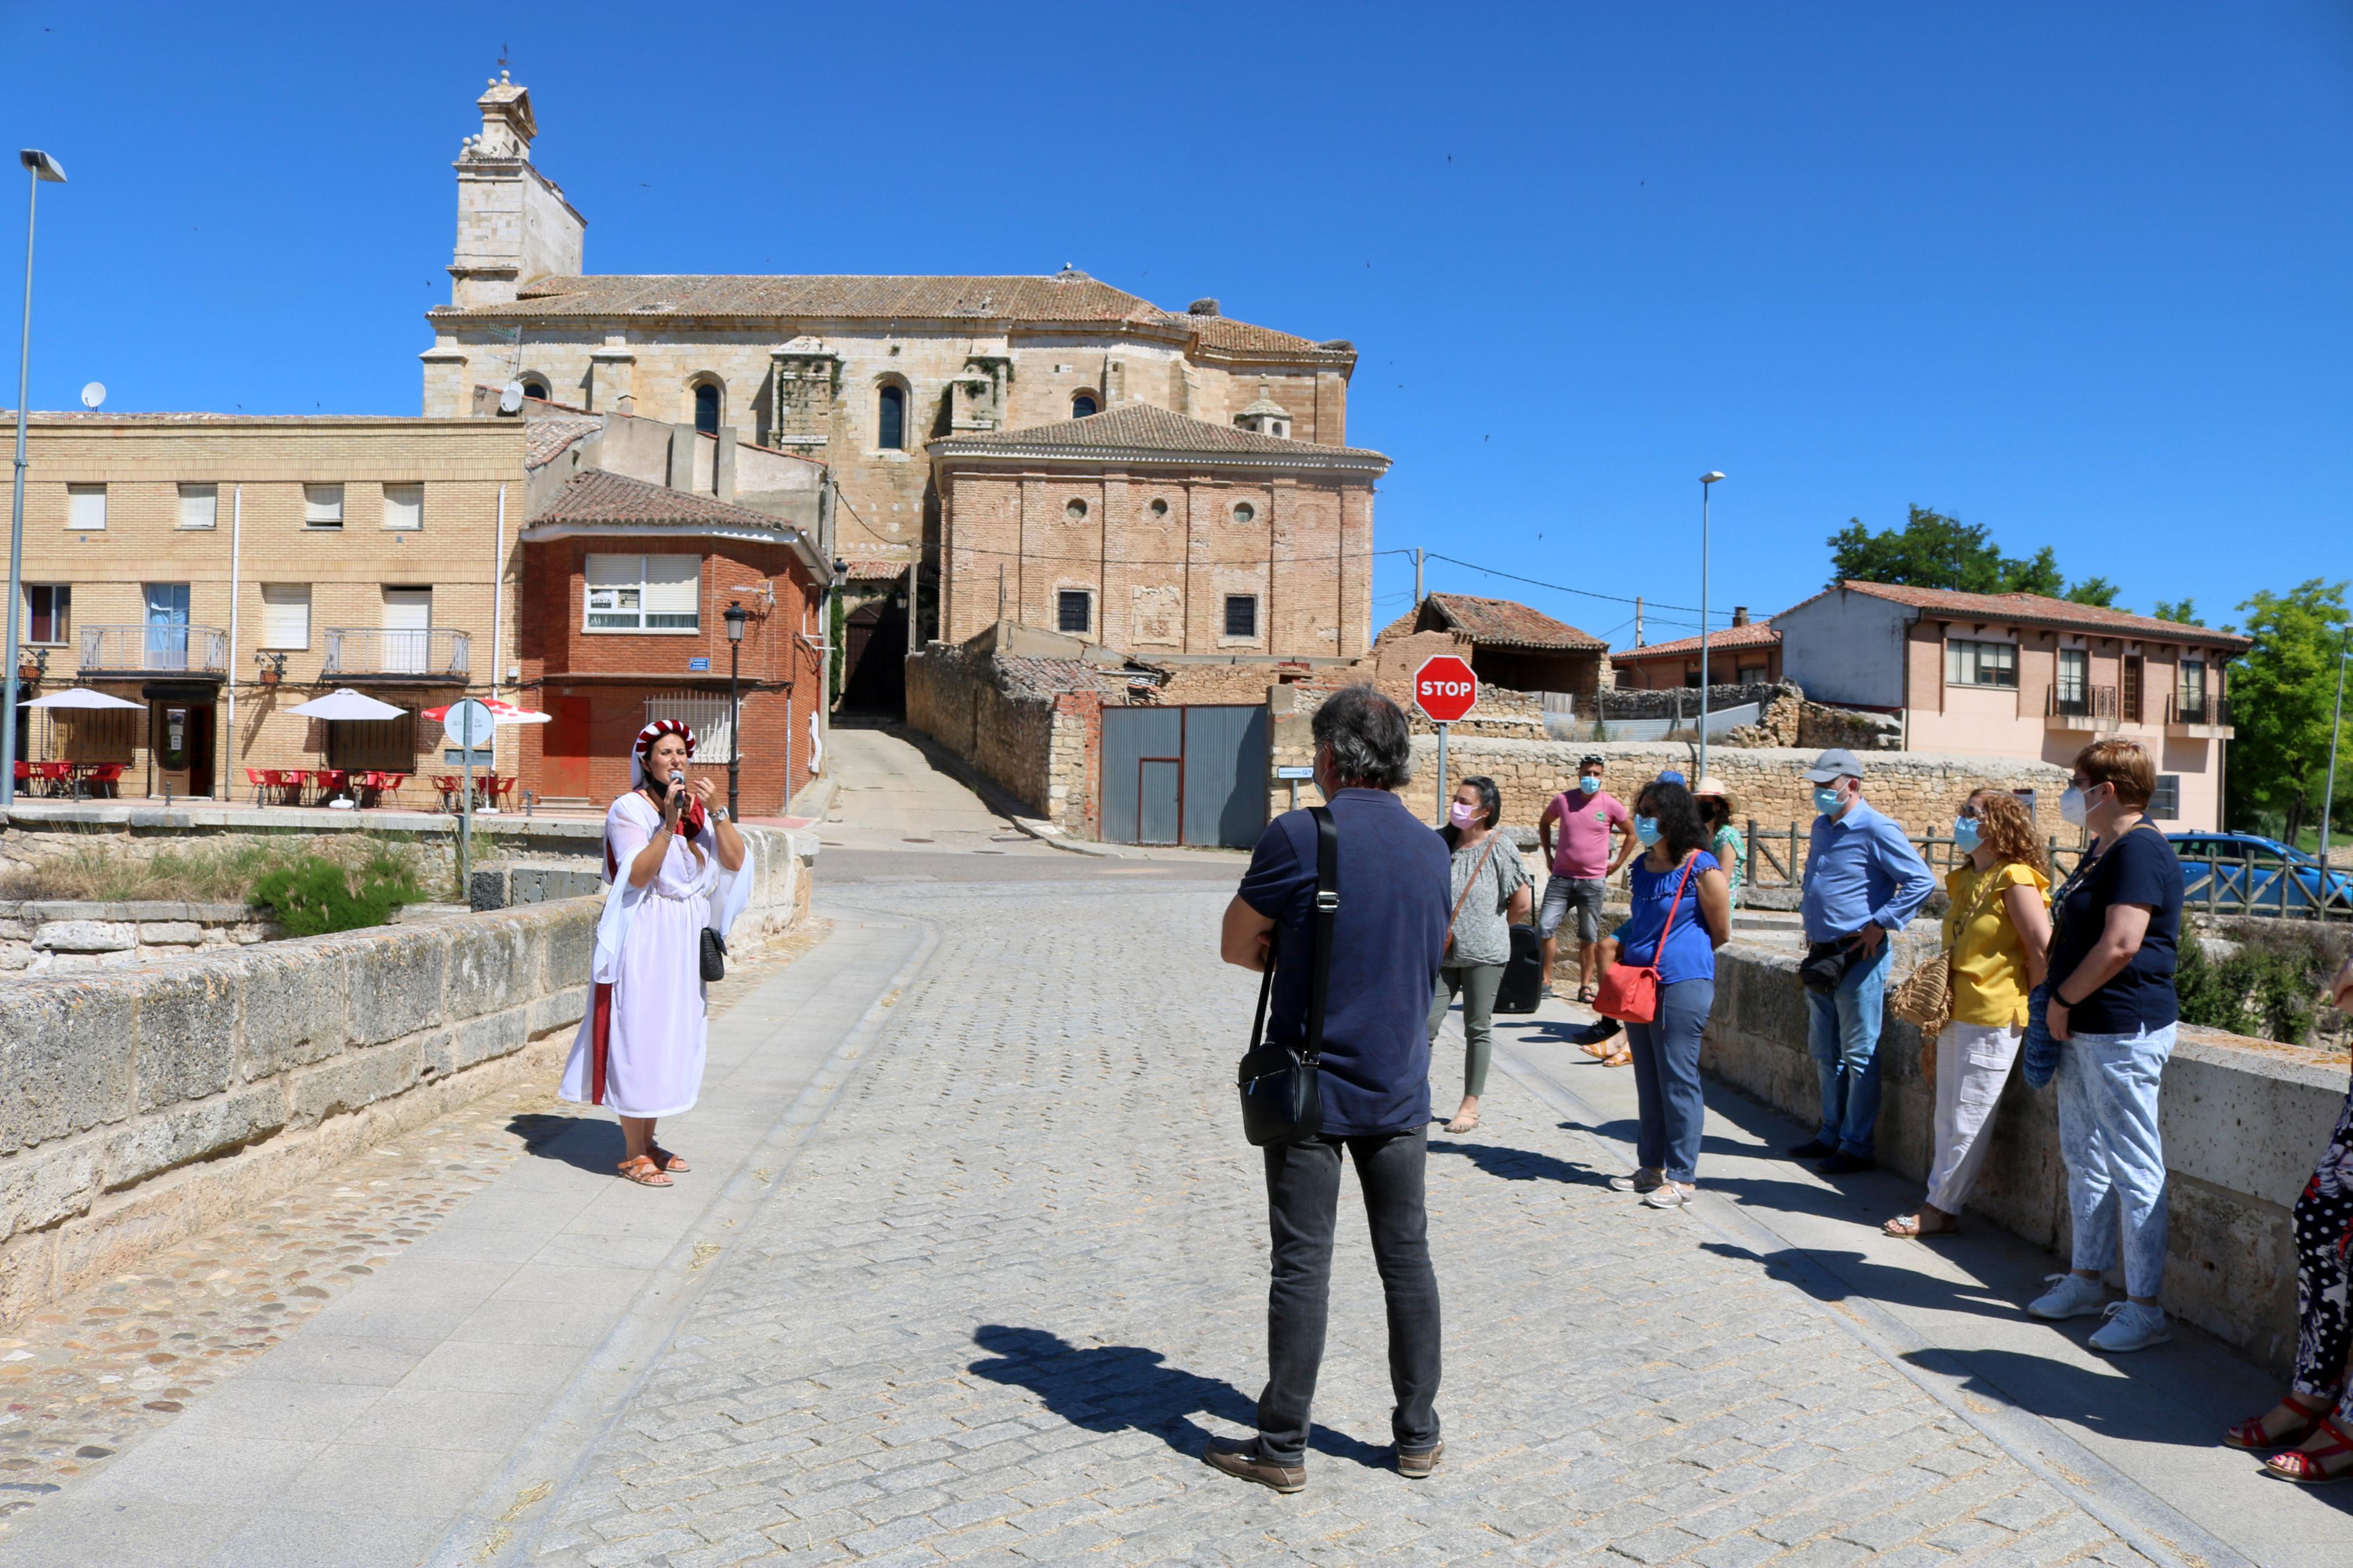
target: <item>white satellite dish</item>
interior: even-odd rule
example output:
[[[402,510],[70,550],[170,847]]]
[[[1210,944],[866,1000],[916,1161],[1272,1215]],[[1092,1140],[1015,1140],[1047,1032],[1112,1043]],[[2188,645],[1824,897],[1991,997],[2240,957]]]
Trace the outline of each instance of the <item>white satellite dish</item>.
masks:
[[[512,380],[503,386],[497,405],[498,412],[502,415],[512,415],[520,411],[524,396],[523,384],[519,380]]]
[[[102,383],[94,381],[86,384],[80,394],[80,399],[85,407],[95,410],[101,405],[106,395],[106,389]]]

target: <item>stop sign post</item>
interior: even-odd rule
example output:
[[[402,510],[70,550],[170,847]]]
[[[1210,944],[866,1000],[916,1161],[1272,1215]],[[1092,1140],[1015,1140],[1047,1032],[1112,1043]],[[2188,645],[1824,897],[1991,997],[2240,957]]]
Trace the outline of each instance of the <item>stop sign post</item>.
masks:
[[[1438,726],[1438,815],[1440,826],[1446,822],[1448,794],[1446,752],[1448,727],[1466,716],[1475,705],[1478,693],[1477,678],[1468,662],[1455,655],[1438,655],[1425,661],[1415,673],[1413,696],[1417,707]]]

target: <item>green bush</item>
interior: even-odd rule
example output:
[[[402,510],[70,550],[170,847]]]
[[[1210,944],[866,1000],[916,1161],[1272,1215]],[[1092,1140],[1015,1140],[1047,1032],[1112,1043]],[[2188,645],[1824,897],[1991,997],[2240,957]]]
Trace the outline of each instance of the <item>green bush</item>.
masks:
[[[2184,1022],[2297,1046],[2308,1042],[2320,1007],[2322,988],[2344,960],[2347,943],[2344,933],[2303,921],[2240,921],[2230,933],[2239,949],[2223,959],[2210,956],[2192,934],[2184,931],[2175,977]]]
[[[389,852],[381,850],[353,869],[314,854],[300,857],[294,863],[264,875],[253,885],[252,900],[269,908],[289,936],[310,936],[385,924],[400,905],[423,901],[427,896],[406,863]]]

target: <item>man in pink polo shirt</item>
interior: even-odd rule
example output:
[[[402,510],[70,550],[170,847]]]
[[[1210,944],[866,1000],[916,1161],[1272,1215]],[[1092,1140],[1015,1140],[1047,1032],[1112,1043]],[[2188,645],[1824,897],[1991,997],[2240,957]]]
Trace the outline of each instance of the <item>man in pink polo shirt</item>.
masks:
[[[1598,943],[1608,880],[1618,873],[1637,848],[1630,814],[1622,803],[1600,788],[1605,764],[1601,756],[1589,754],[1580,760],[1577,789],[1555,795],[1539,822],[1539,838],[1551,870],[1536,923],[1542,941],[1542,985],[1549,994],[1556,952],[1556,931],[1571,909],[1576,910],[1580,969],[1579,1003],[1591,1000],[1598,963]],[[1554,824],[1559,824],[1559,844],[1555,849]],[[1619,840],[1613,851],[1612,833]]]

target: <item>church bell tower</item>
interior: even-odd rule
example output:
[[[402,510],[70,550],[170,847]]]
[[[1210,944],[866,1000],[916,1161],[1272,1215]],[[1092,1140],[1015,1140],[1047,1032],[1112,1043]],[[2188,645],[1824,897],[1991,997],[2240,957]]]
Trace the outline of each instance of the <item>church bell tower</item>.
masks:
[[[459,206],[456,250],[449,269],[453,279],[452,302],[461,307],[513,302],[521,286],[541,277],[577,275],[582,268],[585,220],[565,200],[559,186],[533,166],[529,158],[537,130],[527,89],[512,83],[503,69],[478,100],[482,129],[464,141],[457,163]]]

